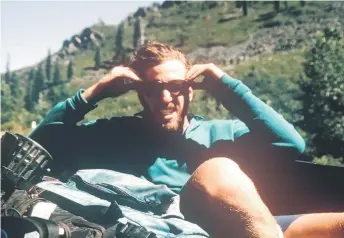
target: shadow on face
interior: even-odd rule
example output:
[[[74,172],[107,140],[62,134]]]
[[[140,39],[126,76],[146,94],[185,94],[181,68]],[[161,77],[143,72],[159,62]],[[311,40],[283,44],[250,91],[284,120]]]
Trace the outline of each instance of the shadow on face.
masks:
[[[147,83],[146,88],[139,93],[139,98],[145,109],[149,111],[156,123],[164,129],[171,131],[183,131],[188,124],[186,117],[188,106],[192,99],[193,95],[193,91],[191,87],[189,87],[185,80],[185,76],[187,72],[186,66],[180,60],[167,60],[160,64],[147,69],[144,74],[144,79]]]

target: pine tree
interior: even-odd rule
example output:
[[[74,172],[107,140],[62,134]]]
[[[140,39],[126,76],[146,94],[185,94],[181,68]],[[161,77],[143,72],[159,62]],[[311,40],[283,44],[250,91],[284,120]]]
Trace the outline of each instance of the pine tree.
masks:
[[[72,80],[73,74],[74,73],[73,70],[73,65],[72,61],[70,61],[67,68],[67,80],[70,81]]]
[[[6,71],[4,77],[4,79],[7,84],[9,83],[11,78],[10,67],[9,58],[6,64]]]
[[[134,26],[133,41],[133,48],[136,49],[141,46],[144,42],[144,27],[142,18],[139,15],[136,19]]]
[[[34,79],[32,87],[32,100],[35,104],[38,103],[39,97],[40,92],[44,89],[44,76],[42,68],[42,64],[41,66],[40,64],[36,72],[35,73]]]
[[[247,1],[242,1],[242,3],[243,15],[246,16],[248,15],[248,8]]]
[[[49,87],[47,90],[47,99],[53,106],[56,102],[56,94],[54,88],[56,87]]]
[[[123,62],[125,58],[125,52],[123,44],[124,35],[125,27],[124,22],[122,22],[118,27],[116,32],[115,43],[115,60],[119,63]]]
[[[13,118],[15,110],[17,109],[15,104],[15,100],[12,96],[11,94],[11,90],[10,86],[11,76],[9,62],[9,55],[7,60],[6,67],[6,71],[4,76],[4,80],[1,83],[1,122],[4,123],[9,121]]]
[[[14,113],[17,108],[16,107],[12,96],[11,95],[10,88],[6,82],[1,82],[1,123],[4,123],[13,120]]]
[[[51,53],[49,49],[47,59],[46,58],[45,70],[45,74],[48,82],[50,83],[51,81],[51,68],[52,64],[51,59]]]
[[[27,93],[24,100],[25,100],[25,107],[27,110],[32,112],[34,107],[33,92],[33,84],[35,76],[35,72],[33,68],[29,73],[28,78],[28,86]]]
[[[280,1],[274,1],[274,8],[277,13],[280,11]]]
[[[100,48],[98,47],[97,47],[94,58],[95,64],[95,68],[98,69],[100,68],[101,64]]]
[[[21,93],[20,87],[19,84],[19,80],[16,74],[17,73],[13,73],[8,84],[10,88],[12,97],[16,98],[17,100],[20,97]]]
[[[60,68],[58,63],[55,63],[54,68],[53,80],[53,84],[51,85],[56,85],[62,82],[61,74],[60,72]]]

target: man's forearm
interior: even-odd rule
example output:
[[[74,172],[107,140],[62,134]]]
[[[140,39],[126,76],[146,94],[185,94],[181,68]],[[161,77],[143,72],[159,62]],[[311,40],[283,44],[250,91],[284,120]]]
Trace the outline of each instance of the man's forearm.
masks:
[[[55,105],[43,120],[39,124],[37,128],[32,132],[31,131],[30,136],[35,134],[37,131],[41,130],[45,126],[51,124],[62,124],[75,125],[84,118],[85,115],[90,111],[94,109],[97,105],[92,104],[88,102],[84,99],[82,95],[85,91],[81,89],[77,93],[77,94]]]
[[[99,85],[97,84],[95,84],[93,85],[84,91],[81,95],[87,102],[97,102],[101,100],[100,95]]]
[[[221,99],[224,107],[246,124],[250,131],[250,133],[254,133],[263,141],[273,143],[278,146],[293,147],[297,149],[301,154],[303,151],[305,146],[302,138],[292,125],[287,122],[283,117],[253,94],[249,88],[240,81],[232,78],[225,74],[220,80],[222,84],[218,91],[218,95]]]
[[[100,81],[99,81],[88,88],[80,95],[89,103],[94,104],[100,101],[106,97],[104,92],[106,87],[106,85],[102,82],[112,78],[111,75],[108,74],[104,76],[104,78]]]

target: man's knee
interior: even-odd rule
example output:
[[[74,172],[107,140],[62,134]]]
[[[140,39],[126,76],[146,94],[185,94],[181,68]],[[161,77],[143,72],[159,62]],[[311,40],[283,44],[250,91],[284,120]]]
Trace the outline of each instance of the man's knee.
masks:
[[[181,195],[181,200],[182,204],[187,201],[190,196],[193,198],[201,198],[199,197],[195,197],[193,193],[195,192],[200,195],[206,200],[210,200],[215,199],[226,193],[227,197],[233,195],[233,198],[239,194],[248,193],[253,190],[255,190],[253,183],[245,174],[235,162],[227,158],[223,157],[216,157],[218,158],[213,158],[206,161],[198,167],[191,177],[182,190]]]
[[[214,227],[220,231],[237,229],[239,232],[250,229],[251,224],[256,221],[265,223],[265,216],[272,216],[260,199],[252,181],[245,174],[235,162],[227,158],[220,157],[209,159],[198,167],[184,187],[181,192],[181,210],[187,219],[200,225],[209,232],[214,232]],[[232,228],[228,229],[230,225]]]

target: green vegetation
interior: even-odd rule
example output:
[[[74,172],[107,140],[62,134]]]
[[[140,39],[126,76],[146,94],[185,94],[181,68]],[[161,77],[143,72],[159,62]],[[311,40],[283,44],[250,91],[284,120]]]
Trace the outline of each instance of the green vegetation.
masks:
[[[335,157],[344,156],[344,70],[343,66],[344,58],[344,40],[343,33],[336,29],[326,28],[323,34],[320,34],[313,48],[307,53],[304,68],[304,77],[300,80],[302,95],[301,100],[303,104],[301,125],[303,129],[307,131],[315,148],[315,156],[321,156],[329,154]]]
[[[344,3],[338,2],[309,2],[301,1],[281,3],[277,1],[267,2],[220,2],[211,1],[207,2],[165,2],[160,6],[157,2],[148,9],[141,9],[124,19],[118,26],[99,24],[82,30],[82,34],[89,34],[93,30],[101,35],[96,41],[81,45],[76,41],[65,41],[63,49],[67,52],[67,43],[72,42],[77,49],[63,54],[52,54],[48,51],[48,57],[35,67],[12,72],[8,69],[2,77],[1,87],[2,107],[1,123],[3,132],[7,130],[26,134],[30,131],[31,121],[40,121],[54,104],[72,95],[81,88],[86,88],[95,82],[112,66],[126,61],[138,44],[143,26],[145,40],[155,40],[173,45],[189,55],[192,62],[214,61],[232,76],[240,79],[251,88],[254,93],[274,108],[295,125],[298,131],[306,138],[308,146],[307,156],[314,158],[316,162],[335,164],[344,161],[338,158],[343,157],[343,112],[343,69],[342,64],[344,57],[342,40]],[[85,121],[106,117],[132,115],[142,109],[135,92],[131,92],[121,97],[102,101],[97,108],[86,116]],[[202,91],[197,91],[190,109],[192,113],[203,115],[207,119],[232,117],[214,98]],[[338,31],[325,32],[321,34],[328,26],[333,27]],[[211,57],[206,57],[200,53],[202,49],[207,53],[212,52]],[[329,146],[329,140],[333,146]]]
[[[125,30],[125,23],[122,22],[119,26],[116,32],[115,41],[115,55],[116,63],[120,63],[119,64],[123,62],[125,58],[124,38]]]
[[[54,66],[53,82],[53,85],[57,85],[57,84],[61,83],[62,79],[61,77],[60,68],[58,63],[57,62]]]
[[[94,64],[96,69],[99,69],[101,65],[101,61],[100,50],[101,49],[97,48],[95,53],[94,60],[95,63]]]
[[[48,54],[45,64],[45,74],[48,82],[51,82],[51,69],[52,65],[51,58],[51,53],[49,49]]]
[[[70,81],[71,81],[74,73],[73,67],[73,63],[71,60],[68,64],[67,71],[67,80]]]

